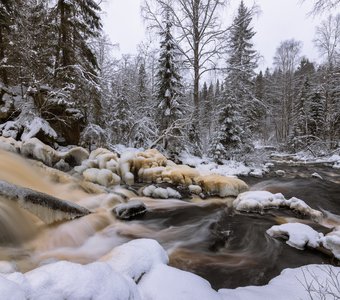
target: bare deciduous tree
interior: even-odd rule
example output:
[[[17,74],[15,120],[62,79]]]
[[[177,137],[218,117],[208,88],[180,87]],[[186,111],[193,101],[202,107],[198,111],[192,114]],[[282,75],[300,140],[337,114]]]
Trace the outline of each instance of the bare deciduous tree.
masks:
[[[198,112],[199,106],[199,82],[203,74],[216,67],[216,57],[221,53],[223,46],[222,39],[227,29],[223,27],[218,15],[218,11],[226,4],[228,0],[145,0],[142,10],[144,16],[150,23],[150,27],[154,27],[160,29],[164,26],[161,16],[167,11],[171,14],[173,21],[173,26],[175,29],[175,36],[178,49],[185,59],[186,65],[193,70],[194,89],[193,96],[196,112]]]
[[[321,54],[326,57],[327,62],[330,67],[336,64],[340,57],[340,13],[335,16],[331,15],[316,28],[316,37],[314,42]]]
[[[294,84],[294,71],[300,59],[300,54],[302,46],[302,43],[293,39],[281,42],[280,46],[277,48],[276,53],[274,57],[274,63],[277,69],[281,71],[282,77],[280,86],[281,108],[281,119],[277,127],[278,139],[282,141],[286,141],[289,134],[290,126],[290,122],[292,109]]]

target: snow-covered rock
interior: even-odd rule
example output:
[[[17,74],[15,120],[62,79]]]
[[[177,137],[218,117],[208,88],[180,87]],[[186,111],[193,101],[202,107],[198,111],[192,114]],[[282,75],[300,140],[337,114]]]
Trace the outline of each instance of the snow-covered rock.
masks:
[[[322,212],[313,209],[309,206],[302,200],[294,197],[287,200],[281,193],[273,194],[267,191],[250,191],[239,194],[233,203],[233,205],[236,210],[249,212],[254,211],[259,212],[263,212],[263,210],[273,208],[286,207],[299,212],[302,214],[307,215],[315,219],[319,220],[322,216]]]
[[[26,124],[25,123],[25,128],[23,133],[20,139],[24,142],[34,137],[38,137],[39,139],[43,138],[45,140],[43,141],[48,140],[53,141],[57,139],[57,134],[51,127],[47,121],[39,117],[35,117],[35,118]]]
[[[57,151],[50,147],[51,146],[46,145],[36,138],[32,138],[23,142],[21,149],[21,153],[25,156],[33,158],[41,161],[45,164],[49,166],[52,166],[60,159],[58,154]]]
[[[188,187],[190,192],[193,194],[197,194],[198,195],[202,193],[202,188],[198,185],[189,185]]]
[[[340,232],[338,231],[334,232],[332,232],[321,238],[320,242],[321,242],[323,246],[331,251],[336,258],[340,260]]]
[[[147,212],[147,209],[144,203],[138,200],[132,200],[127,203],[123,203],[116,206],[113,210],[118,219],[129,220],[139,217],[143,215]]]
[[[119,184],[120,182],[120,177],[116,174],[111,172],[110,170],[104,169],[88,168],[90,169],[86,169],[83,173],[84,180],[99,184],[107,187],[111,185]]]
[[[0,136],[0,149],[11,152],[16,153],[20,151],[21,146],[21,142],[19,142],[15,140],[11,137],[7,138],[2,136]]]
[[[311,177],[316,178],[323,180],[322,176],[319,174],[315,172],[311,175]]]
[[[276,170],[275,173],[277,176],[284,177],[286,173],[284,170]]]
[[[217,195],[221,197],[236,196],[243,192],[247,191],[248,187],[246,183],[236,178],[232,177],[228,177],[220,175],[209,175],[205,176],[201,176],[195,179],[196,183],[202,187],[203,191],[210,195]]]
[[[182,198],[181,194],[177,191],[169,187],[165,188],[159,187],[153,186],[155,185],[152,185],[145,187],[142,192],[144,196],[155,198],[166,199],[171,198],[180,199]]]
[[[304,224],[298,223],[287,223],[285,224],[272,226],[271,228],[266,231],[269,236],[276,237],[283,237],[281,236],[287,237],[288,235],[288,239],[286,243],[292,247],[303,250],[306,245],[310,247],[315,248],[320,245],[320,240],[323,236],[323,234],[316,231],[309,226]]]

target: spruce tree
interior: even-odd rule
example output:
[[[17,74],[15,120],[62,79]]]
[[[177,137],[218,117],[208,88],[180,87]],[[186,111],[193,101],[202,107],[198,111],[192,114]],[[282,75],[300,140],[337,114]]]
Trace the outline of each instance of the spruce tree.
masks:
[[[310,99],[309,123],[309,129],[310,133],[314,139],[323,138],[322,135],[325,131],[325,97],[323,92],[321,88],[316,88],[313,92]]]
[[[241,1],[236,18],[234,20],[231,28],[228,54],[229,52],[229,57],[227,61],[227,69],[226,86],[233,93],[236,102],[235,105],[242,113],[246,121],[254,121],[254,116],[252,115],[257,113],[254,110],[258,109],[258,104],[255,98],[254,91],[254,85],[253,80],[255,76],[255,69],[257,66],[257,54],[253,47],[252,39],[255,33],[251,26],[252,16],[251,11],[245,6],[243,1]]]
[[[13,23],[13,17],[15,13],[16,9],[16,5],[15,1],[11,0],[0,0],[0,79],[5,85],[9,84],[8,77],[8,60],[9,50],[11,47],[11,40],[9,35],[10,33],[10,28]]]
[[[162,147],[169,152],[170,155],[174,155],[180,152],[184,147],[183,143],[184,133],[184,128],[180,121],[184,116],[184,105],[182,101],[182,88],[181,77],[178,70],[178,61],[176,57],[176,47],[171,32],[172,25],[169,12],[168,14],[167,12],[165,20],[165,28],[161,35],[162,39],[160,45],[160,49],[159,68],[157,76],[157,89],[156,112],[156,121],[161,135],[163,135],[162,142]]]
[[[242,0],[236,17],[234,20],[231,28],[229,44],[229,56],[227,60],[227,75],[225,81],[225,88],[222,96],[220,100],[220,109],[218,115],[218,122],[215,127],[215,133],[212,139],[211,145],[209,153],[215,160],[220,162],[222,158],[227,159],[239,154],[243,151],[247,152],[251,149],[250,142],[250,129],[255,127],[254,124],[255,114],[259,106],[255,97],[254,92],[253,79],[255,75],[256,61],[256,52],[253,48],[251,40],[255,33],[250,25],[252,18],[251,12],[247,9]]]
[[[227,104],[223,107],[221,109],[218,115],[218,120],[219,128],[215,133],[210,143],[209,153],[208,151],[209,156],[213,158],[215,162],[223,164],[223,160],[235,158],[239,154],[245,150],[243,146],[243,130],[239,124],[239,116],[238,111],[233,104],[235,103],[235,99],[230,98]]]

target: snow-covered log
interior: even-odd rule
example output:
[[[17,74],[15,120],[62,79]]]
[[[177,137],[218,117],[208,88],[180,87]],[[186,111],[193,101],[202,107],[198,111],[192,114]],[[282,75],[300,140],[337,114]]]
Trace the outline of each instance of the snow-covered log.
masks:
[[[19,206],[29,211],[35,215],[44,222],[48,224],[63,220],[68,220],[73,219],[84,216],[90,214],[90,211],[85,208],[71,202],[59,199],[49,195],[26,188],[17,186],[13,184],[8,183],[4,181],[0,181],[0,195],[11,200],[18,202]]]

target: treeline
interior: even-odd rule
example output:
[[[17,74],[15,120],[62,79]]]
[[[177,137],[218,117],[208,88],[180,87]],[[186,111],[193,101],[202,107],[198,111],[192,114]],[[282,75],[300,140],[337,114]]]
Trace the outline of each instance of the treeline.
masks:
[[[330,17],[319,26],[316,33],[316,45],[324,55],[325,62],[318,65],[301,56],[301,43],[294,40],[285,41],[276,49],[274,69],[257,73],[259,55],[253,46],[252,39],[255,34],[251,24],[254,13],[253,8],[247,8],[242,1],[232,24],[223,28],[217,13],[225,1],[205,1],[206,5],[185,6],[187,2],[177,1],[169,2],[160,0],[144,1],[143,14],[160,43],[146,41],[139,45],[137,55],[124,55],[119,59],[112,57],[114,48],[102,30],[100,6],[93,0],[24,0],[0,0],[0,133],[20,140],[26,127],[37,117],[46,121],[57,134],[50,134],[50,144],[80,144],[89,148],[122,144],[135,147],[157,147],[174,158],[182,151],[198,154],[207,154],[219,162],[251,152],[256,141],[294,151],[309,149],[313,151],[334,149],[339,146],[340,78],[339,42],[337,38],[340,32],[340,16]],[[219,79],[203,81],[212,70]]]

